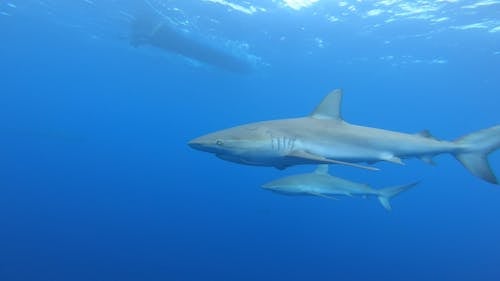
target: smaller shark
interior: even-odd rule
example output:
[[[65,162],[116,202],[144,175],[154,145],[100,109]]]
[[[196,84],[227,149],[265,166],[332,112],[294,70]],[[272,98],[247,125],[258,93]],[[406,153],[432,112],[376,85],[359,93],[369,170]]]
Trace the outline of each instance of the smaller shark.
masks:
[[[332,176],[328,172],[328,164],[320,164],[314,172],[295,175],[285,177],[263,184],[263,188],[276,192],[289,195],[310,195],[332,199],[336,199],[333,195],[344,195],[351,196],[355,195],[366,196],[376,196],[381,204],[387,211],[391,211],[390,199],[414,186],[419,182],[414,182],[409,184],[379,189],[375,189],[366,184],[358,183]]]

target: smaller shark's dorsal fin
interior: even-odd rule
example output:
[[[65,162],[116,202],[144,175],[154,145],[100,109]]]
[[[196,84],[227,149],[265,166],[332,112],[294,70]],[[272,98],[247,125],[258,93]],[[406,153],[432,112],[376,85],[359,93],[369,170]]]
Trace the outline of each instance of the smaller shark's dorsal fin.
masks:
[[[328,170],[329,170],[328,164],[319,164],[315,170],[314,172],[317,174],[327,175],[328,174]]]
[[[316,119],[327,119],[342,120],[341,112],[340,108],[341,106],[342,94],[342,90],[336,89],[326,96],[322,101],[315,109],[310,116]]]

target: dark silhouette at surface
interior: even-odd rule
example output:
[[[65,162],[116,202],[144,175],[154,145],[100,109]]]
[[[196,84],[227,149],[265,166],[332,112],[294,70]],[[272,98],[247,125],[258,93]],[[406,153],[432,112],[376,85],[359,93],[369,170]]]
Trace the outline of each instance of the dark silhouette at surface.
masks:
[[[155,25],[151,22],[146,20],[137,20],[132,24],[131,44],[136,47],[143,45],[149,45],[155,47],[193,59],[203,63],[233,72],[240,73],[249,73],[252,69],[252,65],[248,62],[231,54],[224,51],[190,38],[171,27],[168,23],[164,22]]]

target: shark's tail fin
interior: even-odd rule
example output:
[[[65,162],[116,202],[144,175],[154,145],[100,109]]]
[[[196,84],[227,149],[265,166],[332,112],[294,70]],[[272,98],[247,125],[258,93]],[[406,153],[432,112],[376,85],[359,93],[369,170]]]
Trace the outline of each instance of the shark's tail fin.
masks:
[[[500,125],[498,125],[493,127],[481,130],[462,137],[454,142],[462,147],[462,149],[454,155],[461,164],[474,175],[483,179],[484,180],[494,184],[498,184],[497,179],[491,169],[487,158],[489,154],[500,147]]]
[[[381,204],[387,211],[391,211],[392,209],[391,205],[390,204],[390,199],[407,190],[418,184],[419,183],[418,181],[409,184],[392,187],[390,187],[384,188],[379,190],[377,195],[378,199]]]

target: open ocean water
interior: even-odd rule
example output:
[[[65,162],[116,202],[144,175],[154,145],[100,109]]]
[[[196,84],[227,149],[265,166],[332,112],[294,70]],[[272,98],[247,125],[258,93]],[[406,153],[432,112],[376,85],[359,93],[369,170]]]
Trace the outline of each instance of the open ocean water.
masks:
[[[306,116],[334,88],[344,89],[342,112],[346,122],[414,134],[427,128],[436,138],[450,140],[500,123],[500,2],[495,0],[402,1],[254,0],[1,0],[0,5],[0,281],[14,281],[247,280],[500,280],[500,187],[472,176],[450,155],[436,156],[436,167],[415,159],[405,159],[406,166],[377,162],[378,172],[331,164],[330,174],[379,188],[421,180],[421,184],[392,200],[393,212],[383,210],[376,198],[342,197],[336,201],[316,197],[284,196],[261,189],[261,184],[283,176],[313,171],[314,165],[295,166],[281,171],[273,168],[238,165],[192,149],[186,143],[197,136],[236,125],[263,120]],[[492,169],[500,174],[500,153],[490,154]]]

